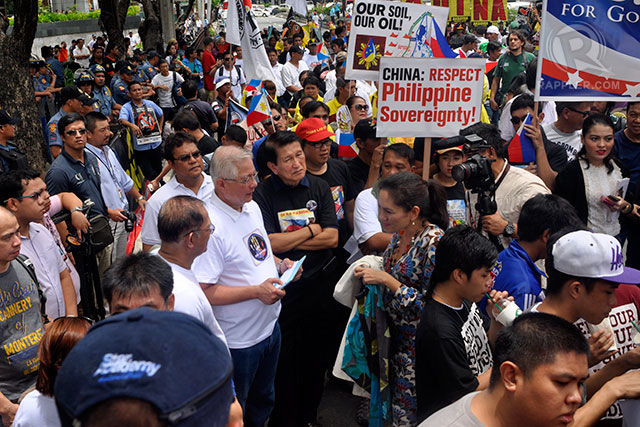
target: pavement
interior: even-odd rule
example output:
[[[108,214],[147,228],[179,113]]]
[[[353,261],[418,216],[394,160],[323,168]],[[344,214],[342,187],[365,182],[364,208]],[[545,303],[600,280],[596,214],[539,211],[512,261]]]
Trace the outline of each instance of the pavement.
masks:
[[[325,427],[358,427],[356,420],[356,413],[360,399],[351,394],[351,384],[337,380],[332,380],[326,382],[324,391],[318,413],[318,421]]]

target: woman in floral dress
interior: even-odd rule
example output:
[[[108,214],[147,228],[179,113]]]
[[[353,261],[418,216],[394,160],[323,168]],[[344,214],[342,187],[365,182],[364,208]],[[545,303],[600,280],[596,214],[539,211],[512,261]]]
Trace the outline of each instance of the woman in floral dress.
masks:
[[[393,426],[415,426],[417,405],[415,385],[415,333],[422,311],[428,281],[434,266],[436,246],[448,224],[448,216],[446,208],[446,194],[441,186],[433,181],[425,182],[413,173],[403,172],[387,178],[380,182],[380,192],[378,197],[379,215],[384,231],[395,233],[383,256],[384,271],[358,267],[355,274],[367,284],[384,284],[383,300],[390,319],[391,347],[390,375],[391,381]]]

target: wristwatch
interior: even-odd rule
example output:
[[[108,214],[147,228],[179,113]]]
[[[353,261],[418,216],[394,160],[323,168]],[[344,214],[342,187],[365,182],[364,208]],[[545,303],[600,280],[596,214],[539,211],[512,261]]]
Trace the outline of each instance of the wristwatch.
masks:
[[[504,236],[509,237],[513,236],[515,233],[515,227],[513,223],[509,221],[507,225],[505,227],[503,233]]]
[[[71,210],[70,213],[72,214],[79,211],[82,211],[83,207],[81,206],[83,205],[76,207]]]
[[[135,200],[139,202],[140,201],[145,199],[146,198],[142,195],[140,196]]]

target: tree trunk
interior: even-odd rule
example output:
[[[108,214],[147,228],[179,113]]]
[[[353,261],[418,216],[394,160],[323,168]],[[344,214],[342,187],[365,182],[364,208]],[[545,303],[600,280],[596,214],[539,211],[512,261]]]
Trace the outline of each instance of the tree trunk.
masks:
[[[165,52],[162,34],[162,29],[159,8],[157,1],[151,0],[143,0],[142,4],[145,16],[144,20],[139,27],[138,32],[142,41],[144,49],[155,49],[163,57]],[[169,1],[167,0],[159,0],[162,1]]]
[[[184,13],[178,16],[176,24],[176,30],[179,35],[178,39],[182,39],[184,36],[184,25],[187,19],[191,13],[193,9],[194,3],[195,5],[195,0],[189,0],[187,7]],[[178,10],[181,9],[178,2]]]
[[[102,27],[107,34],[110,42],[115,42],[119,46],[120,58],[126,57],[126,54],[128,46],[125,46],[123,34],[127,11],[130,4],[130,0],[100,0],[99,4],[101,11],[99,21],[100,26]]]
[[[0,70],[0,85],[3,89],[0,93],[0,107],[6,110],[12,116],[21,118],[21,122],[16,125],[16,137],[13,142],[27,155],[31,167],[44,172],[47,167],[48,147],[45,140],[34,95],[34,90],[29,72],[28,61],[36,31],[38,15],[38,0],[16,0],[14,4],[15,18],[12,35],[5,34],[10,24],[6,16],[0,14]]]

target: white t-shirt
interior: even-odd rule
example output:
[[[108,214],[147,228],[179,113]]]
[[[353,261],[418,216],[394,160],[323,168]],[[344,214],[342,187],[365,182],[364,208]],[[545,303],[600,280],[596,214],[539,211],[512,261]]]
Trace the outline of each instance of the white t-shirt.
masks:
[[[279,277],[268,236],[264,226],[261,212],[255,200],[244,204],[242,212],[238,212],[220,200],[214,191],[207,205],[208,213],[216,229],[209,241],[207,251],[195,260],[192,269],[200,283],[220,284],[226,286],[239,286],[258,285],[267,279]],[[280,301],[268,306],[256,298],[233,304],[213,306],[213,311],[223,330],[228,341],[229,348],[234,349],[248,348],[268,338],[273,332],[281,307]]]
[[[276,85],[276,96],[280,96],[284,95],[285,89],[282,82],[282,74],[281,76],[283,65],[279,63],[276,63],[276,65],[272,66],[272,69],[276,78],[276,82],[274,82]]]
[[[51,233],[45,227],[40,224],[31,222],[29,225],[29,238],[21,236],[21,244],[20,253],[26,255],[32,262],[41,288],[47,298],[46,305],[46,313],[52,320],[66,315],[66,313],[60,278],[60,274],[67,268],[60,251]]]
[[[225,76],[230,79],[234,99],[238,101],[242,99],[242,85],[246,84],[246,80],[244,72],[240,66],[236,67],[235,64],[230,72],[226,68],[222,67],[215,72],[214,80],[217,81],[220,77]],[[238,74],[238,67],[240,71]]]
[[[320,64],[322,62],[318,59],[317,55],[312,55],[307,52],[308,53],[305,53],[303,57],[303,61],[308,65],[310,70],[313,70],[316,66]]]
[[[76,48],[74,48],[73,53],[74,57],[85,55],[90,55],[90,51],[86,45],[84,45],[81,49],[76,46]],[[89,56],[85,59],[75,59],[75,63],[76,62],[83,68],[88,68],[89,66]]]
[[[299,80],[299,75],[301,72],[309,69],[308,65],[303,61],[299,61],[298,68],[290,62],[284,64],[281,75],[282,75],[282,83],[285,89],[290,86],[302,87],[302,86]],[[294,92],[288,92],[293,96]]]
[[[377,200],[372,193],[372,188],[368,188],[360,192],[356,199],[353,217],[354,230],[353,235],[359,245],[365,242],[374,235],[378,233],[383,232],[382,227],[378,219],[378,205]]]
[[[165,260],[172,270],[174,283],[173,292],[175,299],[174,311],[184,313],[192,316],[204,323],[216,337],[220,338],[225,344],[227,343],[225,335],[215,317],[210,304],[196,277],[193,272],[182,267]]]
[[[552,142],[561,146],[566,150],[569,162],[575,158],[582,146],[581,138],[581,132],[580,130],[569,133],[560,132],[553,123],[546,125],[542,127],[548,139]]]
[[[210,176],[203,173],[204,178],[197,194],[192,191],[177,181],[175,176],[151,196],[146,206],[144,219],[141,232],[141,239],[144,244],[155,245],[160,245],[161,243],[157,228],[157,218],[160,210],[164,203],[171,198],[180,195],[187,195],[196,197],[206,203],[210,197],[214,187]]]
[[[170,70],[169,75],[165,76],[159,73],[154,76],[151,82],[154,86],[162,85],[167,86],[168,90],[161,89],[157,89],[158,99],[158,105],[161,107],[170,108],[176,106],[172,96],[173,84],[174,77],[173,76],[174,72]],[[180,84],[184,82],[183,78],[180,74],[176,74],[176,82]]]
[[[61,424],[54,397],[47,396],[42,394],[37,390],[33,390],[26,395],[19,406],[13,422],[13,427],[32,427],[36,426],[47,427],[59,427]]]

